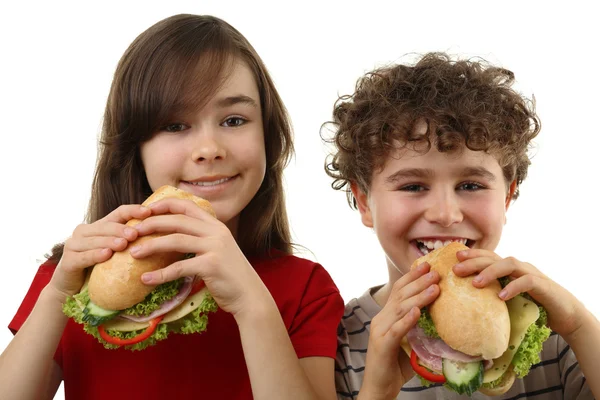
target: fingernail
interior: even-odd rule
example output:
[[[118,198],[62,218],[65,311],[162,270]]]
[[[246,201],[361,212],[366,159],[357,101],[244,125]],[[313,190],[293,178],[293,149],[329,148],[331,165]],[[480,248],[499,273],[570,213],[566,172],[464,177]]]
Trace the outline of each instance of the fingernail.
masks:
[[[141,248],[141,246],[139,245],[135,245],[137,246],[133,246],[130,250],[130,253],[134,254],[139,252]]]
[[[427,290],[427,294],[433,294],[435,290],[435,287],[434,286],[430,286]]]
[[[115,238],[113,241],[115,245],[120,245],[122,244],[124,239],[122,238]]]
[[[473,282],[477,283],[481,283],[483,279],[484,278],[480,275],[476,276],[473,280]]]
[[[428,280],[430,280],[434,278],[435,274],[434,270],[433,272],[432,270],[431,272],[429,272],[426,276]]]
[[[462,263],[459,263],[455,265],[454,268],[459,270],[465,267],[464,266]]]
[[[467,250],[462,250],[460,251],[459,251],[455,254],[458,256],[466,256],[467,254]]]
[[[124,233],[126,236],[130,236],[134,235],[135,231],[134,229],[127,227],[124,229]]]
[[[147,273],[142,275],[142,281],[145,283],[150,283],[152,280],[152,275]]]
[[[420,263],[422,264],[418,265],[418,271],[421,272],[422,272],[427,269],[426,268],[427,264],[425,263]]]
[[[500,291],[499,296],[499,297],[503,299],[507,297],[507,291],[508,290],[504,289]]]

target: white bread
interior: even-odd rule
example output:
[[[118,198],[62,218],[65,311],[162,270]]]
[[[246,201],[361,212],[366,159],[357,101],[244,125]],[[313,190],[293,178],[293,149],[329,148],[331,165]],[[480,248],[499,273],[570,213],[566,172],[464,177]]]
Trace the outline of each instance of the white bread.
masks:
[[[512,386],[516,378],[516,375],[511,365],[511,367],[503,374],[501,383],[497,386],[495,388],[489,389],[481,387],[477,390],[488,396],[499,396],[507,392]]]
[[[481,356],[485,359],[490,360],[500,357],[507,350],[510,334],[510,320],[507,305],[497,296],[501,289],[499,282],[495,280],[489,285],[484,288],[477,288],[472,285],[473,276],[465,277],[457,277],[451,269],[459,262],[456,256],[457,251],[468,249],[468,247],[460,243],[453,242],[418,259],[413,264],[411,269],[426,261],[430,264],[431,270],[439,272],[440,278],[439,284],[440,295],[429,308],[429,312],[438,333],[442,340],[451,347],[456,350],[472,356]]]
[[[163,234],[151,234],[139,238],[129,244],[125,250],[114,253],[110,259],[94,266],[88,284],[88,290],[91,301],[100,307],[109,310],[122,310],[130,307],[142,301],[155,287],[142,283],[141,278],[142,274],[163,268],[183,258],[183,254],[175,252],[156,254],[140,259],[133,258],[129,252],[130,248],[153,238],[163,236]],[[216,216],[209,202],[192,194],[171,186],[162,186],[146,199],[142,204],[146,206],[162,199],[172,197],[191,200],[200,207]],[[133,219],[127,222],[127,226],[134,226],[142,221]]]

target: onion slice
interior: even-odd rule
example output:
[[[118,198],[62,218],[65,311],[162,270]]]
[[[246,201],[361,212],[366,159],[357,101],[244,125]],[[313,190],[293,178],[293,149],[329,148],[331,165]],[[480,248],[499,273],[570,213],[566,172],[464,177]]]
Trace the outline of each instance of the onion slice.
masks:
[[[147,316],[135,316],[124,314],[122,314],[118,317],[125,319],[137,322],[147,322],[159,316],[163,315],[167,313],[181,304],[188,296],[191,291],[194,277],[184,277],[184,280],[179,292],[176,296],[169,300],[163,303],[160,308],[154,311]]]

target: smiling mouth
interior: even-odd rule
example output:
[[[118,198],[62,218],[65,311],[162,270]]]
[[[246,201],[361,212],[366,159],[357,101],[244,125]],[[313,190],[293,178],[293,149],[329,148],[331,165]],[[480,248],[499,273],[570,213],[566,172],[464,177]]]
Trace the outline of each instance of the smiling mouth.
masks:
[[[202,187],[210,187],[219,185],[229,181],[235,178],[238,175],[231,177],[227,177],[212,181],[194,181],[196,182],[184,181],[184,182],[191,185]]]
[[[452,242],[462,243],[468,247],[471,247],[476,241],[467,238],[437,239],[431,238],[433,239],[418,239],[414,240],[415,243],[418,249],[425,255],[432,251],[440,248],[447,245]]]

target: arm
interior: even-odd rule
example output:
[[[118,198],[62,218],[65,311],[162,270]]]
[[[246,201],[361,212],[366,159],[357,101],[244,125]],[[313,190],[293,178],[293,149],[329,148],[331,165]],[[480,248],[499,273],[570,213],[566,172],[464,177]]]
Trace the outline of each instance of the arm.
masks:
[[[592,392],[596,398],[600,398],[600,323],[593,314],[586,310],[586,315],[580,328],[575,331],[569,337],[565,337],[565,341],[570,345],[575,354],[580,367]]]
[[[47,288],[41,292],[39,299],[29,317],[0,357],[0,391],[6,399],[32,400],[53,398],[62,379],[62,373],[59,366],[54,362],[53,357],[68,319],[62,312],[62,301]],[[45,340],[40,340],[41,336]]]
[[[298,359],[275,303],[271,301],[266,306],[251,308],[251,312],[236,316],[247,366],[252,386],[254,399],[335,399],[333,359],[322,357],[311,357]]]

